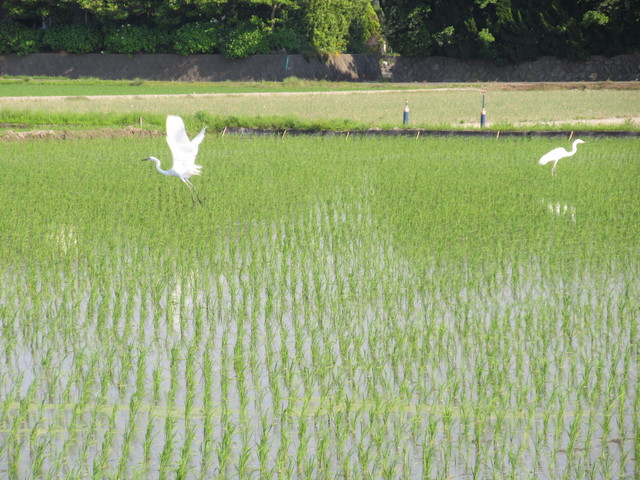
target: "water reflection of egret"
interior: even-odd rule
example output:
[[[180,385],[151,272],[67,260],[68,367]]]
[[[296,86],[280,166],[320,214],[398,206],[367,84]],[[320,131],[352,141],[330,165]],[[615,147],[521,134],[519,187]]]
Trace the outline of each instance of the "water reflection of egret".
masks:
[[[77,235],[73,226],[66,226],[62,225],[56,233],[52,233],[50,237],[55,243],[62,253],[66,254],[69,253],[69,250],[76,247],[78,243]]]
[[[183,326],[182,321],[185,317],[190,318],[193,312],[193,293],[194,291],[193,284],[195,276],[194,272],[190,272],[186,277],[176,279],[174,286],[170,293],[167,304],[170,314],[172,327],[175,333],[182,334]]]
[[[572,222],[576,223],[576,207],[569,205],[565,203],[557,202],[548,202],[546,205],[549,212],[554,215],[559,217],[562,216],[569,216]]]
[[[170,307],[172,310],[172,326],[175,333],[181,333],[181,328],[180,322],[181,308],[180,301],[182,294],[181,282],[177,281],[171,293],[170,300]]]

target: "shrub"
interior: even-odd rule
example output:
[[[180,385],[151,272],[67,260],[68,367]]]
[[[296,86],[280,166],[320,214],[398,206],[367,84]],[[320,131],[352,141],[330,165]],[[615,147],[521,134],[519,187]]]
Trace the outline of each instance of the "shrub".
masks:
[[[300,50],[303,42],[301,36],[295,31],[289,28],[276,28],[269,32],[267,36],[267,42],[269,51],[275,52],[298,53]]]
[[[383,41],[382,30],[377,14],[371,4],[367,2],[362,7],[361,13],[354,16],[348,31],[348,41],[347,50],[353,53],[364,52],[368,53],[376,51],[378,47]]]
[[[9,21],[0,22],[0,54],[15,53],[19,55],[25,55],[40,51],[42,43],[42,32],[39,30],[29,29],[17,23]]]
[[[175,35],[175,42],[173,47],[176,53],[184,55],[203,53],[213,53],[217,52],[218,40],[220,29],[219,24],[212,22],[197,22],[184,25],[178,29]]]
[[[94,27],[86,25],[59,25],[44,31],[43,38],[43,45],[53,50],[63,50],[72,53],[89,53],[99,51],[102,44],[102,37],[99,31]]]
[[[240,58],[245,58],[255,54],[262,54],[269,53],[268,32],[262,27],[251,24],[242,24],[236,28],[231,30],[225,35],[226,40],[220,47],[222,54],[227,58],[233,59]]]
[[[123,53],[130,54],[143,52],[150,53],[154,53],[161,49],[159,47],[168,43],[168,34],[164,32],[145,26],[134,26],[129,24],[125,24],[107,33],[105,37],[105,46],[108,51],[115,53]]]

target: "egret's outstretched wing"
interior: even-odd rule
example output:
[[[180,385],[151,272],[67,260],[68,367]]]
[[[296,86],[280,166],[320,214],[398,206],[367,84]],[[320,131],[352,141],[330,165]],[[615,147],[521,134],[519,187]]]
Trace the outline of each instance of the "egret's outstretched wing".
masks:
[[[173,155],[173,170],[179,174],[187,173],[190,175],[199,175],[201,166],[195,165],[195,160],[198,152],[198,148],[204,137],[205,128],[191,141],[189,140],[183,120],[179,116],[169,115],[166,120],[167,142]]]
[[[199,134],[194,137],[191,141],[192,146],[195,147],[197,153],[198,145],[203,141],[205,134],[206,127],[204,127],[199,133]]]

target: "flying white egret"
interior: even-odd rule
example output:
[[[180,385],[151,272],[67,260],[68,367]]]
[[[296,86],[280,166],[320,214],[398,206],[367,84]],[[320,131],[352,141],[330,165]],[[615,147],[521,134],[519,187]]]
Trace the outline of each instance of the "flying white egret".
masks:
[[[562,158],[571,156],[575,154],[577,150],[577,145],[581,143],[587,143],[580,139],[576,139],[573,143],[571,151],[567,151],[565,148],[561,147],[552,150],[540,158],[539,163],[540,165],[544,165],[550,162],[554,162],[552,170],[552,175],[555,175],[556,167],[558,161]]]
[[[192,176],[201,174],[201,166],[194,163],[197,155],[199,146],[204,138],[206,126],[190,141],[181,117],[173,115],[168,115],[166,121],[167,142],[173,157],[173,165],[168,171],[161,169],[159,159],[155,157],[151,156],[142,160],[155,162],[157,170],[164,175],[175,176],[181,179],[188,187],[193,199],[193,192],[201,205],[202,203],[194,185],[188,180]]]

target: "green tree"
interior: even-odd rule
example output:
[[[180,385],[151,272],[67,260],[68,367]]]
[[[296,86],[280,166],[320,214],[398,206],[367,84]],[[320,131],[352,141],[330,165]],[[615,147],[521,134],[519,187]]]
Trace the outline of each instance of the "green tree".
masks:
[[[380,4],[384,13],[384,31],[394,50],[405,55],[441,55],[467,58],[477,56],[483,44],[479,33],[485,26],[483,10],[488,2],[477,0],[381,0]]]
[[[257,14],[260,10],[268,12],[267,17],[271,23],[275,22],[280,19],[285,19],[289,17],[289,14],[295,11],[299,8],[298,2],[293,0],[244,0],[249,6],[255,8]]]
[[[443,55],[461,57],[487,57],[503,62],[516,62],[535,59],[542,55],[550,55],[578,59],[594,53],[614,54],[636,51],[640,48],[640,3],[625,0],[379,0],[384,16],[384,32],[394,50],[405,55]]]
[[[164,51],[169,48],[185,53],[193,51],[222,51],[234,56],[266,51],[288,51],[313,50],[326,53],[367,51],[369,40],[383,34],[394,51],[406,55],[441,55],[468,58],[483,57],[505,62],[517,62],[545,55],[579,58],[592,54],[612,55],[640,51],[640,2],[628,0],[1,0],[0,19],[16,34],[8,34],[8,27],[0,38],[0,51],[27,53],[49,48],[80,52],[99,48],[108,38],[110,47],[132,51],[139,42],[143,51]],[[56,28],[45,36],[42,32]]]
[[[364,36],[368,33],[372,32],[379,23],[369,0],[304,0],[300,1],[305,35],[309,43],[314,50],[327,53],[344,52],[352,39],[351,35],[357,35],[352,45],[362,45]]]
[[[590,0],[583,0],[579,3],[584,7],[580,17],[580,22],[584,32],[584,44],[587,51],[592,54],[598,54],[613,55],[623,53],[630,53],[640,50],[640,2],[623,0],[610,0],[606,1]]]

